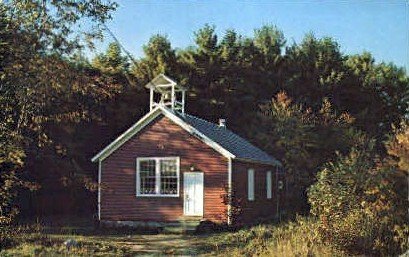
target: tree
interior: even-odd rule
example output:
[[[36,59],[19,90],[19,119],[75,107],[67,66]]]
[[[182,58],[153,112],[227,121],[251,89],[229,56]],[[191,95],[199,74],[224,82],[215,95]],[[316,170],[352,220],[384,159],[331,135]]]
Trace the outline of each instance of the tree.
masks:
[[[47,128],[55,123],[76,122],[88,117],[97,102],[107,98],[116,86],[109,82],[109,78],[102,76],[96,77],[72,64],[71,58],[82,49],[87,39],[89,43],[98,36],[101,31],[98,27],[87,31],[84,37],[77,26],[83,19],[91,19],[96,26],[100,25],[110,18],[110,12],[116,8],[116,4],[109,1],[105,4],[100,1],[64,1],[5,1],[0,4],[1,18],[0,32],[2,40],[0,47],[1,60],[0,81],[0,133],[2,141],[0,146],[1,194],[1,205],[0,220],[9,222],[15,212],[12,207],[13,201],[19,187],[30,185],[22,176],[26,167],[24,163],[26,156],[35,155],[39,148],[53,143],[53,139],[49,137]]]
[[[282,49],[284,46],[286,41],[285,41],[283,33],[275,26],[270,26],[266,25],[258,29],[255,30],[254,43],[256,47],[265,57],[265,63],[274,62],[276,61],[277,57],[280,57]]]
[[[104,73],[110,74],[114,74],[123,73],[127,72],[128,65],[126,57],[122,55],[120,45],[117,43],[110,43],[105,54],[103,53],[98,55],[94,58],[92,62],[92,66],[100,70]]]
[[[291,96],[295,98],[297,102],[304,103],[314,108],[319,108],[319,104],[325,96],[327,98],[337,106],[339,101],[337,93],[342,84],[345,74],[343,62],[345,57],[341,54],[339,44],[331,38],[327,37],[318,39],[311,33],[306,35],[300,44],[294,44],[286,49],[286,72],[287,80],[285,84],[285,88]]]
[[[376,64],[374,59],[370,53],[364,52],[363,54],[350,56],[345,62],[348,69],[348,78],[345,84],[342,95],[343,108],[349,108],[351,114],[357,118],[357,125],[381,141],[387,139],[382,136],[386,135],[393,124],[398,124],[401,118],[408,115],[409,111],[409,79],[404,70],[393,65],[384,63]]]
[[[321,108],[318,112],[313,112],[311,108],[304,107],[303,105],[294,103],[285,92],[281,92],[272,99],[271,103],[263,105],[259,117],[259,121],[257,127],[253,131],[257,138],[257,140],[268,152],[282,160],[286,171],[288,183],[290,201],[293,206],[291,211],[306,213],[309,209],[306,200],[307,199],[306,190],[314,182],[316,174],[321,165],[333,158],[337,151],[345,151],[355,140],[355,132],[350,129],[354,119],[346,113],[336,114],[332,108],[328,99],[323,101]]]
[[[220,83],[220,75],[222,72],[222,60],[220,57],[220,45],[215,31],[215,27],[206,24],[205,26],[194,33],[195,39],[195,46],[179,53],[179,58],[181,65],[181,71],[184,75],[185,83],[190,86],[188,94],[187,103],[189,106],[192,113],[199,113],[201,108],[205,107],[208,111],[204,118],[214,120],[216,116],[222,117],[220,106],[224,106],[224,95],[225,89],[224,85]]]
[[[171,44],[166,36],[157,34],[151,37],[147,45],[144,45],[143,48],[145,56],[132,67],[132,73],[136,78],[139,83],[147,83],[156,76],[161,73],[165,73],[171,76],[175,75],[176,57],[175,51],[172,47]]]

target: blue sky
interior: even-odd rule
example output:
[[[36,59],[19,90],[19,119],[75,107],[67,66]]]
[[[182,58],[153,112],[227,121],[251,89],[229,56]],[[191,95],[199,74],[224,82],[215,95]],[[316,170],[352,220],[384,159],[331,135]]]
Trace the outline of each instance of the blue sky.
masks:
[[[143,56],[142,45],[146,44],[151,36],[158,33],[165,34],[169,37],[173,47],[182,48],[193,44],[193,33],[207,23],[216,26],[217,33],[221,36],[226,29],[232,28],[244,36],[252,36],[254,29],[266,24],[272,24],[278,26],[283,32],[288,42],[299,42],[307,32],[313,32],[317,37],[330,36],[340,43],[342,52],[349,54],[361,53],[365,50],[371,52],[378,62],[382,61],[393,62],[399,66],[409,67],[409,6],[407,1],[366,1],[362,0],[354,1],[289,1],[215,1],[152,1],[118,0],[119,6],[108,26],[130,53],[137,57]],[[108,43],[112,38],[106,33],[105,42],[97,44],[97,52],[103,51]]]

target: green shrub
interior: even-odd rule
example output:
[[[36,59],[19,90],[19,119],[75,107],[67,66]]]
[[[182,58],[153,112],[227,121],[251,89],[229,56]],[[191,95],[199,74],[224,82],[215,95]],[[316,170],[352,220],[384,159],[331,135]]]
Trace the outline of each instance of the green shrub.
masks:
[[[336,244],[352,253],[371,255],[395,255],[407,249],[408,226],[405,207],[405,201],[397,192],[402,189],[396,188],[395,177],[396,169],[378,158],[374,153],[373,144],[369,143],[364,149],[353,149],[348,156],[339,156],[336,162],[327,164],[323,170],[317,175],[318,180],[309,190],[309,201],[311,205],[311,212],[318,217],[320,233],[325,240]]]

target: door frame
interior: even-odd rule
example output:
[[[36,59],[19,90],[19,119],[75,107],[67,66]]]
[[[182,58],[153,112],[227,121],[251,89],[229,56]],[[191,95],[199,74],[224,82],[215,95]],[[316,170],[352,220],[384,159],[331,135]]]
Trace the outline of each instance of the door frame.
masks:
[[[183,214],[184,216],[193,217],[203,217],[204,215],[204,198],[205,194],[204,179],[204,173],[202,172],[184,172],[183,175]],[[186,175],[190,175],[193,174],[197,174],[201,175],[203,179],[202,180],[203,183],[202,186],[203,193],[202,194],[203,199],[202,200],[202,212],[201,214],[193,215],[186,214],[186,208],[185,193],[186,195],[185,186],[186,181],[185,177]]]

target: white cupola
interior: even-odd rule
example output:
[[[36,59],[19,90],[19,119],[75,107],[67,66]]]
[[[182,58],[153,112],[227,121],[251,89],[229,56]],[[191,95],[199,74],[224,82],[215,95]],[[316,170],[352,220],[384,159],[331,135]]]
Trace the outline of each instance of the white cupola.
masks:
[[[185,98],[186,88],[177,84],[177,83],[165,75],[164,74],[160,74],[147,84],[148,85],[144,86],[150,90],[150,112],[154,108],[159,105],[165,106],[173,110],[179,112],[184,113],[185,109]]]

